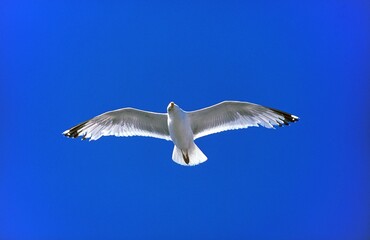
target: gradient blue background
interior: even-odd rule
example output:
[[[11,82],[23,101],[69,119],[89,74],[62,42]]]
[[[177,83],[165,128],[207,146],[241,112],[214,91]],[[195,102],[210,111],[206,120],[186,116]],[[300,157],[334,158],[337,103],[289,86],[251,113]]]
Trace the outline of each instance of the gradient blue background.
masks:
[[[35,1],[3,0],[0,5],[0,104],[1,109],[0,194],[0,239],[236,239],[370,239],[369,109],[370,45],[370,7],[368,1],[187,1]],[[297,124],[275,130],[252,128],[242,131],[226,132],[199,139],[197,143],[210,160],[194,168],[181,167],[171,160],[173,146],[171,142],[150,138],[122,138],[106,137],[94,142],[67,139],[60,133],[73,125],[106,111],[128,106],[165,113],[168,102],[174,101],[185,110],[193,110],[217,103],[224,100],[243,100],[273,107],[298,115],[301,119]]]

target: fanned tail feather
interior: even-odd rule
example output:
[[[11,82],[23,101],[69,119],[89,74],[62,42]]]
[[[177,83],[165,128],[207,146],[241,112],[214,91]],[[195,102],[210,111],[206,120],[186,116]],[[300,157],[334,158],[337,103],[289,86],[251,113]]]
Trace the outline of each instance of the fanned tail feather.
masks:
[[[186,166],[194,166],[204,162],[208,159],[207,158],[204,154],[198,147],[194,142],[191,147],[187,150],[182,150],[180,149],[176,146],[174,146],[172,157],[173,161],[181,165]]]

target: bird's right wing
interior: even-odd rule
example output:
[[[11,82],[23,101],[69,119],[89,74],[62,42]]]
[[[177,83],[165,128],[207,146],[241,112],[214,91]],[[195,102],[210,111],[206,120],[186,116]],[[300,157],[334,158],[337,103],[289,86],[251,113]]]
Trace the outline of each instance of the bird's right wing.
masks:
[[[269,128],[273,128],[274,125],[282,126],[283,124],[288,125],[288,123],[298,121],[299,118],[288,113],[278,110],[247,102],[229,101],[225,101],[218,104],[205,108],[196,111],[188,112],[189,115],[194,136],[194,139],[223,131],[245,128],[252,126],[258,126],[260,125]]]
[[[118,136],[142,136],[159,138],[167,140],[171,140],[170,137],[167,122],[167,115],[162,113],[157,113],[144,111],[132,108],[123,108],[116,110],[107,112],[93,118],[77,125],[63,132],[64,136],[75,138],[80,136],[84,139],[96,140],[103,136],[107,136],[111,135]]]

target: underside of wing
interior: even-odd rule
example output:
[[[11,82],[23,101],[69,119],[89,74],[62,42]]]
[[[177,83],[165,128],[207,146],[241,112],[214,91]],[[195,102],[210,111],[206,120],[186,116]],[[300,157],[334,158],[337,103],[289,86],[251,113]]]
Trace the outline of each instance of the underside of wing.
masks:
[[[168,140],[170,140],[170,137],[167,124],[167,114],[149,112],[131,108],[124,108],[104,113],[87,121],[81,123],[63,132],[65,136],[74,138],[81,137],[84,139],[96,140],[103,136],[138,136],[153,137]]]
[[[276,126],[289,125],[290,122],[298,121],[299,118],[293,115],[276,109],[270,108],[255,104],[246,102],[230,101],[226,101],[209,107],[188,113],[191,121],[191,125],[195,139],[208,135],[224,131],[245,128],[252,126],[263,126],[267,128],[273,128]]]

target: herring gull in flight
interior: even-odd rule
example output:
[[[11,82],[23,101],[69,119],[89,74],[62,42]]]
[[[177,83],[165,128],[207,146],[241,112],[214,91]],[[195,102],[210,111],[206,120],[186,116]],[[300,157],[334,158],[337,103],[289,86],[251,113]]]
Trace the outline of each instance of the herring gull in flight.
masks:
[[[172,158],[176,163],[187,166],[192,166],[205,162],[207,158],[194,142],[195,139],[212,134],[224,131],[247,128],[251,126],[262,126],[268,128],[273,128],[276,126],[289,125],[289,123],[298,121],[298,117],[288,113],[275,109],[247,102],[233,101],[225,101],[215,105],[198,110],[188,112],[183,110],[173,102],[169,103],[167,109],[167,113],[162,113],[150,112],[132,108],[124,108],[104,113],[77,125],[63,132],[65,136],[73,138],[80,137],[84,139],[96,140],[103,136],[140,136],[153,137],[171,141],[174,143]]]

